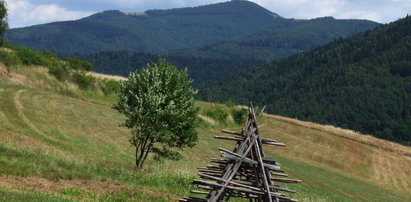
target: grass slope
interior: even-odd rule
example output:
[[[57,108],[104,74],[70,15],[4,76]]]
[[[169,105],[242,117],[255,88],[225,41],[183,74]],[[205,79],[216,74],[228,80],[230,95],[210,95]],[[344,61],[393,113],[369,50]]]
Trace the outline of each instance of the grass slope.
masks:
[[[69,201],[86,200],[119,201],[131,200],[142,201],[165,201],[176,200],[185,195],[192,189],[191,180],[196,178],[196,167],[208,164],[211,157],[219,157],[217,147],[232,149],[233,143],[222,140],[215,140],[211,137],[222,128],[237,130],[241,128],[230,121],[226,124],[219,124],[205,115],[207,109],[215,108],[214,104],[199,102],[203,121],[198,129],[199,141],[196,147],[184,151],[182,160],[176,162],[167,160],[161,161],[148,160],[143,170],[135,171],[133,164],[133,149],[128,142],[129,133],[126,129],[118,126],[124,118],[110,108],[115,97],[104,97],[101,93],[93,91],[81,91],[75,86],[59,82],[48,75],[45,69],[38,67],[18,67],[8,73],[0,66],[0,201]],[[350,131],[266,114],[260,121],[260,129],[263,136],[285,142],[288,146],[284,148],[265,146],[268,156],[276,158],[292,178],[302,179],[304,183],[296,185],[285,185],[299,191],[291,197],[303,201],[411,201],[411,148],[369,137],[365,138]],[[226,110],[231,110],[226,106],[221,106]]]

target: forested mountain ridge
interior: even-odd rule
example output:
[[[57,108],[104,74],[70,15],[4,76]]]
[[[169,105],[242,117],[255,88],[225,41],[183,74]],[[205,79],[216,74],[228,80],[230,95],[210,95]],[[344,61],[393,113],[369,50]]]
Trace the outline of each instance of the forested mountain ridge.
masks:
[[[232,73],[251,68],[265,63],[264,61],[251,59],[238,59],[234,60],[221,58],[211,59],[195,57],[189,57],[170,56],[166,57],[167,61],[173,63],[178,69],[187,68],[187,72],[191,79],[193,79],[193,85],[197,87],[208,81],[219,79],[232,74]],[[159,56],[152,54],[140,52],[126,51],[105,51],[97,53],[89,54],[81,56],[81,58],[92,63],[93,65],[93,71],[101,73],[113,75],[128,76],[130,72],[143,67],[152,62],[156,62]]]
[[[58,22],[22,28],[11,29],[6,32],[5,38],[14,44],[26,46],[36,50],[51,50],[62,56],[78,54],[82,55],[104,51],[123,50],[154,53],[165,53],[174,50],[198,47],[225,41],[237,40],[260,33],[269,33],[275,36],[278,30],[278,35],[284,37],[288,34],[280,35],[285,30],[305,24],[309,24],[312,20],[297,20],[284,18],[254,3],[247,1],[232,1],[190,8],[186,8],[162,10],[150,10],[143,13],[125,13],[115,10],[103,12],[75,21]],[[339,29],[332,29],[338,34],[325,37],[332,38],[349,35],[377,26],[375,22],[357,20],[353,23],[347,23],[349,29],[341,34]],[[317,26],[327,27],[321,23]],[[334,21],[343,23],[345,21],[333,20]]]
[[[338,40],[309,52],[305,52],[285,59],[276,60],[264,66],[241,72],[223,80],[205,85],[202,91],[212,95],[215,101],[223,102],[229,100],[245,104],[252,101],[258,104],[267,104],[269,112],[290,117],[322,123],[331,124],[375,135],[380,138],[396,141],[405,144],[411,145],[411,17],[407,17],[374,30],[358,34],[350,38]]]
[[[194,48],[183,49],[169,52],[168,55],[174,56],[178,55],[191,56],[199,56],[205,58],[239,58],[264,60],[268,61],[274,59],[288,56],[318,47],[338,38],[351,36],[362,31],[369,30],[375,28],[378,24],[370,21],[362,20],[337,20],[331,17],[324,17],[310,20],[298,21],[289,21],[295,25],[291,27],[280,28],[276,27],[270,28],[266,31],[249,36],[236,40],[221,42]]]

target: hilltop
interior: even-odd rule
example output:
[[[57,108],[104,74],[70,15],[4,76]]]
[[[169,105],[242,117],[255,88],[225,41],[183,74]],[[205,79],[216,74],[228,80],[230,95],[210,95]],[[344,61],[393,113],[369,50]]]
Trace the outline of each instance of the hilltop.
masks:
[[[217,146],[232,149],[232,143],[211,138],[222,128],[238,131],[242,126],[233,122],[230,116],[223,122],[208,115],[209,110],[220,109],[229,114],[236,106],[197,102],[201,108],[200,114],[199,141],[196,147],[183,151],[183,161],[156,161],[150,158],[143,170],[135,171],[133,165],[133,149],[128,142],[129,132],[118,125],[125,119],[110,107],[115,99],[115,94],[106,94],[98,88],[86,90],[81,89],[76,84],[58,80],[43,67],[18,65],[8,69],[0,64],[0,163],[0,200],[28,201],[68,201],[87,200],[120,201],[128,200],[163,201],[175,200],[187,194],[192,187],[191,180],[196,177],[196,166],[209,164],[208,159],[218,156]],[[301,201],[409,201],[411,189],[411,172],[411,148],[386,141],[329,126],[325,126],[267,114],[259,121],[260,131],[263,137],[276,139],[287,144],[286,148],[265,147],[266,155],[277,159],[292,178],[302,179],[303,183],[290,187],[298,192],[291,196]]]
[[[284,18],[254,3],[247,1],[232,1],[190,8],[182,8],[163,10],[149,10],[142,13],[126,13],[116,10],[101,12],[79,20],[62,22],[57,22],[8,30],[4,36],[14,44],[29,47],[35,50],[52,50],[61,56],[90,54],[102,51],[134,51],[160,54],[172,54],[168,52],[175,50],[193,48],[213,44],[225,41],[239,40],[247,37],[268,34],[273,36],[270,41],[277,44],[283,44],[288,40],[298,40],[298,47],[278,47],[279,56],[288,55],[308,48],[312,45],[322,44],[337,37],[348,36],[361,31],[373,28],[379,24],[370,21],[358,20],[347,21],[334,19],[330,21],[342,26],[343,30],[337,26],[329,27],[330,31],[323,31],[330,23],[313,23],[322,29],[312,29],[310,35],[305,35],[303,27],[317,21],[306,20],[302,21]],[[295,36],[287,37],[289,30],[300,32]],[[226,53],[237,49],[228,47]],[[264,51],[269,51],[274,47],[266,47]],[[312,43],[305,45],[310,39]],[[282,41],[276,43],[277,38]],[[267,40],[266,36],[261,40]]]
[[[270,113],[326,124],[330,124],[374,135],[377,137],[402,143],[407,145],[411,144],[411,53],[411,16],[357,35],[344,39],[340,39],[310,51],[295,55],[285,59],[275,60],[265,65],[237,73],[228,78],[204,85],[203,92],[211,92],[213,98],[217,101],[224,102],[228,100],[245,104],[252,101],[261,105],[267,105]]]

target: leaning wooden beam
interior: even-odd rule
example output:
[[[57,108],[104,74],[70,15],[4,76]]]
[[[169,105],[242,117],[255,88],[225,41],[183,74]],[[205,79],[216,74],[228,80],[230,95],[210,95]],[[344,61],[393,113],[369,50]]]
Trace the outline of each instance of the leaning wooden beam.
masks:
[[[219,139],[227,140],[238,141],[244,141],[244,138],[239,137],[235,137],[219,136],[214,136],[214,138]],[[273,140],[268,140],[270,141],[262,141],[263,145],[264,144],[279,146],[285,146],[287,145],[283,143],[279,143]]]
[[[201,185],[197,185],[196,188],[199,189],[209,190],[213,190],[213,188],[208,186]]]
[[[271,175],[279,176],[283,177],[287,177],[290,175],[283,173],[270,172]]]
[[[209,192],[199,191],[195,190],[191,190],[190,193],[199,194],[209,194]]]
[[[214,136],[214,138],[219,139],[227,140],[240,141],[244,141],[244,138],[238,137],[233,137],[219,136]]]
[[[290,183],[299,183],[303,182],[301,180],[291,179],[277,178],[271,178],[271,180],[279,182]]]
[[[254,187],[246,185],[232,181],[230,181],[220,178],[207,175],[203,174],[200,174],[201,177],[208,179],[215,180],[221,182],[225,182],[232,185],[242,187],[247,188],[252,190],[261,191],[261,189]]]
[[[222,130],[221,131],[221,132],[234,135],[241,136],[245,136],[243,134],[228,130],[224,129]]]
[[[219,150],[224,152],[220,155],[222,155],[222,157],[227,158],[233,160],[239,161],[241,160],[245,162],[250,164],[257,165],[258,163],[258,162],[249,158],[245,157],[243,157],[239,156],[232,152],[225,150]],[[263,163],[263,166],[271,170],[279,172],[283,172],[285,171],[281,170],[279,166],[272,165]]]
[[[244,188],[237,187],[231,186],[226,186],[226,189],[229,189],[243,192],[247,193],[256,194],[260,194],[258,195],[264,194],[264,192],[252,190]],[[197,180],[193,180],[193,183],[198,184],[210,186],[215,187],[223,187],[224,185],[218,183],[205,181]]]
[[[226,160],[221,159],[213,158],[212,157],[211,162],[216,163],[222,164],[226,164],[229,162]]]

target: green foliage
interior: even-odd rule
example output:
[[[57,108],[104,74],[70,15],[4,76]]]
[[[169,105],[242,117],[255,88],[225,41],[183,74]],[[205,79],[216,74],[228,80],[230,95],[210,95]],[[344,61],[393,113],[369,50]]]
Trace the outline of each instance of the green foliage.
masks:
[[[240,125],[244,123],[247,117],[247,110],[245,109],[232,109],[232,111],[231,112],[235,123]]]
[[[26,65],[40,65],[47,66],[46,62],[44,58],[41,53],[34,51],[26,47],[19,46],[21,47],[15,47],[14,50],[19,58],[20,58],[21,62]]]
[[[1,62],[8,68],[15,65],[21,64],[21,62],[19,58],[14,52],[6,51],[0,51],[0,62]]]
[[[195,128],[195,122],[198,109],[194,102],[193,96],[197,93],[191,86],[191,82],[187,76],[186,71],[177,69],[171,64],[160,58],[157,63],[149,63],[146,68],[130,73],[127,81],[121,82],[119,97],[117,103],[112,107],[126,116],[125,126],[131,129],[132,135],[130,142],[136,147],[136,167],[141,168],[148,154],[153,148],[160,147],[165,150],[169,148],[176,148],[181,149],[187,146],[193,147],[197,139]]]
[[[1,44],[3,41],[3,37],[5,32],[8,27],[7,18],[6,20],[7,14],[7,9],[5,4],[6,4],[4,0],[1,0],[0,3],[0,38]]]
[[[71,73],[70,78],[73,82],[77,84],[81,89],[85,90],[90,89],[94,87],[95,79],[93,76],[85,74],[87,73],[83,71],[75,71]]]
[[[68,66],[72,69],[76,70],[89,71],[91,70],[93,66],[90,62],[81,60],[81,58],[77,56],[75,57],[66,57],[65,60]]]
[[[365,32],[346,39],[339,39],[325,46],[320,47],[312,51],[292,56],[286,59],[276,60],[269,64],[239,73],[223,80],[206,85],[212,97],[216,100],[223,102],[230,99],[242,104],[246,104],[252,101],[258,105],[267,105],[268,112],[294,118],[333,125],[375,135],[380,138],[396,141],[405,144],[411,144],[411,55],[411,17],[407,17],[398,21],[380,27],[372,31]],[[203,92],[207,89],[203,88]]]
[[[107,79],[109,80],[103,80],[103,84],[101,88],[103,92],[105,95],[109,95],[114,93],[118,93],[120,88],[120,83],[121,82],[117,81],[111,79]]]
[[[225,77],[233,73],[244,69],[248,69],[260,64],[264,64],[264,62],[256,60],[230,59],[207,59],[195,57],[180,57],[177,56],[173,57],[166,57],[167,61],[172,62],[177,68],[187,68],[187,72],[193,80],[193,86],[199,86],[207,81]],[[136,70],[136,68],[142,68],[148,63],[155,62],[158,57],[157,55],[139,52],[125,51],[105,51],[81,56],[81,59],[89,61],[94,65],[93,69],[94,71],[106,74],[115,75],[128,76],[129,73]]]
[[[205,115],[217,121],[218,121],[223,124],[226,124],[227,119],[228,115],[228,113],[224,111],[222,107],[218,105],[217,105],[212,108],[205,111]]]

